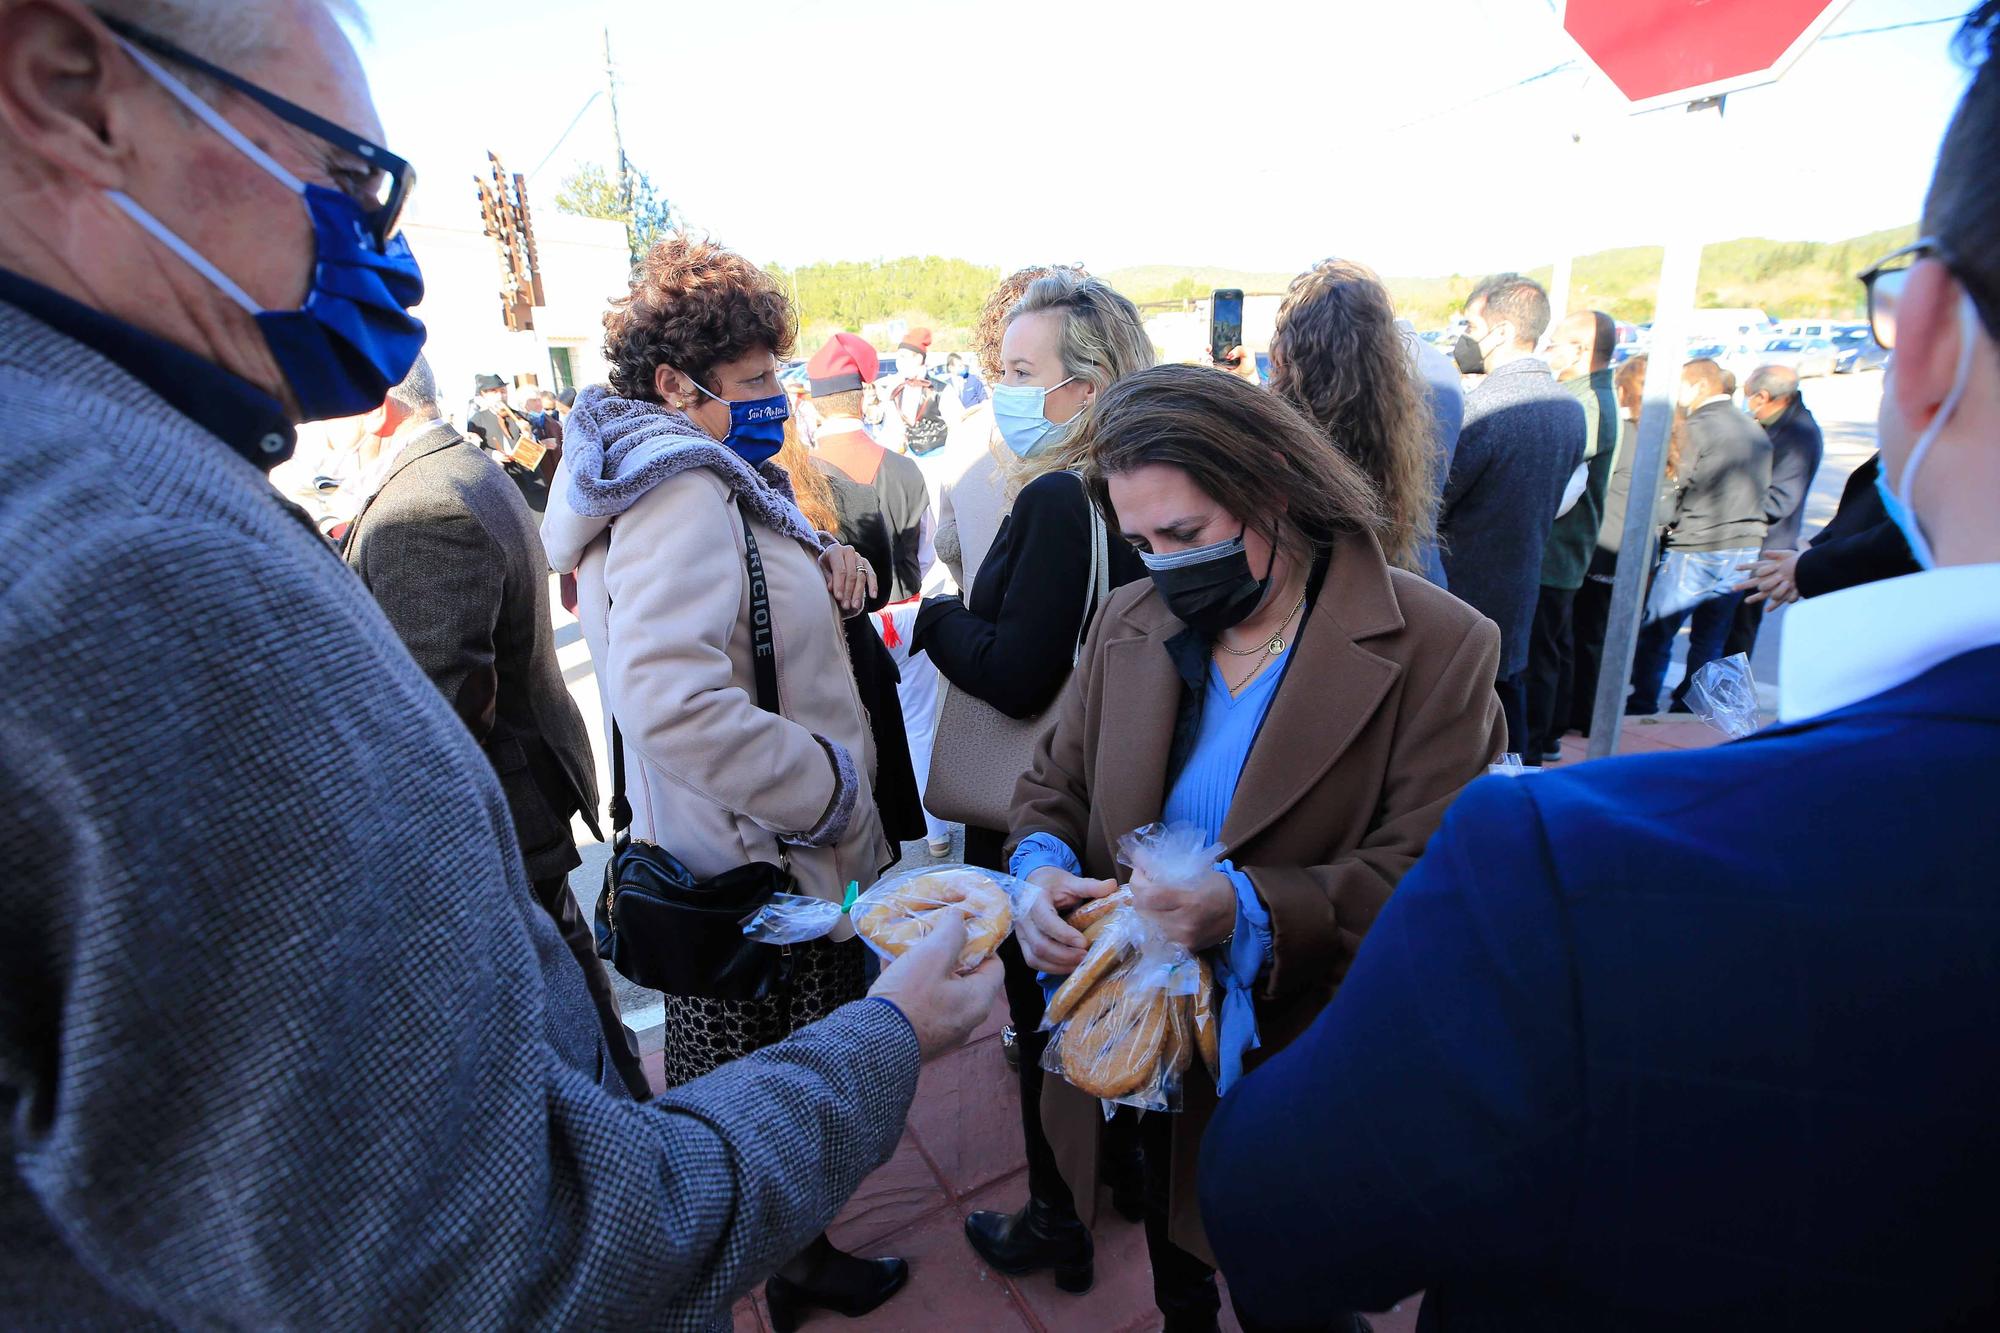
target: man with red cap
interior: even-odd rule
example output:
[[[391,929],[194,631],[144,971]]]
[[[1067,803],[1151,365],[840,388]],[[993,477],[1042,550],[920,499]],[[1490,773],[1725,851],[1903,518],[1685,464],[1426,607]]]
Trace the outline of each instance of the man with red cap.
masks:
[[[923,579],[934,562],[934,524],[924,474],[912,460],[884,448],[866,433],[863,422],[863,388],[878,376],[878,355],[868,342],[853,333],[836,333],[807,363],[808,388],[819,423],[814,438],[814,462],[830,482],[842,540],[857,548],[875,569],[879,599],[870,608],[882,638],[901,672],[899,695],[913,768],[920,793],[928,776],[937,709],[938,674],[928,655],[910,656],[909,638],[920,604]],[[935,856],[950,852],[949,825],[925,812],[928,846]],[[927,329],[912,333],[928,342]]]
[[[943,445],[949,433],[949,422],[943,412],[938,389],[928,378],[926,367],[933,336],[930,328],[918,327],[908,331],[899,345],[897,353],[898,382],[891,392],[889,419],[890,441],[911,455],[921,457]]]

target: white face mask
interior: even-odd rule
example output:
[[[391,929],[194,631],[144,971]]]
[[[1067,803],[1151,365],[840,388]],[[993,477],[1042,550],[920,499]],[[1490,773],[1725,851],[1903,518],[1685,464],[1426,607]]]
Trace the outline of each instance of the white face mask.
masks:
[[[1954,415],[1970,383],[1981,322],[1971,296],[1962,292],[1959,310],[1961,347],[1953,386],[1940,409],[1912,447],[1898,480],[1892,487],[1886,469],[1879,472],[1875,484],[1889,517],[1903,534],[1917,563],[1926,570],[1935,567],[1935,556],[1914,507],[1914,484],[1920,467],[1930,449]],[[1894,375],[1893,356],[1888,373]]]

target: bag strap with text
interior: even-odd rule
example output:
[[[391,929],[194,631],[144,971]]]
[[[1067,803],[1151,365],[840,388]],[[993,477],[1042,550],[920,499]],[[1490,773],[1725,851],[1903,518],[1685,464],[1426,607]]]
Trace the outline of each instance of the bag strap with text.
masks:
[[[761,710],[774,714],[780,714],[774,635],[768,585],[760,550],[748,518],[739,508],[745,539],[745,559],[749,581],[751,638],[756,701]],[[622,738],[614,710],[612,721],[612,756],[613,794],[610,806],[611,823],[614,833],[628,828],[632,821],[632,811],[626,794]],[[610,599],[607,591],[607,637],[610,617]]]

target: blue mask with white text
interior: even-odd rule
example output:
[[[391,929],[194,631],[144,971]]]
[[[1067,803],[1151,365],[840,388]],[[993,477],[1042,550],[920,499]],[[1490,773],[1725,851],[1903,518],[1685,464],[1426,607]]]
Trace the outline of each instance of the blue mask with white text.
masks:
[[[730,410],[730,428],[722,442],[755,470],[770,461],[781,450],[784,439],[784,424],[789,417],[789,399],[783,391],[762,399],[743,401],[724,400],[690,377],[698,390],[715,401],[726,402]]]

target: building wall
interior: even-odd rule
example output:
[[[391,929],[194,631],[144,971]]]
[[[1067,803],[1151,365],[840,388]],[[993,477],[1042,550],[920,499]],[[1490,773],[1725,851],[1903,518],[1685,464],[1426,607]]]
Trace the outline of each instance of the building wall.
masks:
[[[549,348],[567,347],[578,385],[603,382],[608,373],[601,351],[603,317],[611,299],[627,290],[628,262],[624,230],[620,223],[558,214],[545,200],[530,197],[546,307],[537,308],[533,332],[511,333],[505,327],[500,298],[501,264],[498,247],[481,229],[476,191],[468,180],[459,200],[430,199],[431,207],[406,221],[403,228],[425,276],[426,298],[416,311],[428,329],[426,350],[446,413],[461,423],[477,373],[496,373],[511,382],[530,374],[546,389],[558,386]]]

